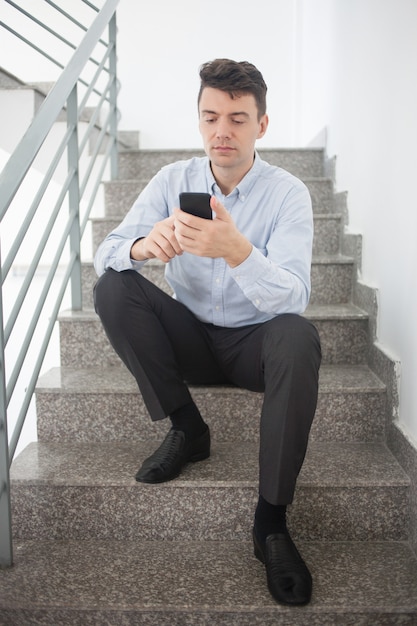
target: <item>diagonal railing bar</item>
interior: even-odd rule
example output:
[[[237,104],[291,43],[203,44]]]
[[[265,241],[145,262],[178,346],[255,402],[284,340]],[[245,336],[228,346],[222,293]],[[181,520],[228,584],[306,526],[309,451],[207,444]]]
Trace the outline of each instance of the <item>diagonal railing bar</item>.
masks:
[[[54,258],[52,262],[36,306],[33,312],[31,321],[22,342],[22,346],[26,352],[31,342],[34,331],[38,322],[50,288],[55,275],[64,249],[67,242],[69,234],[76,216],[73,212],[69,217]],[[23,350],[19,356],[16,362],[8,383],[6,387],[6,403],[9,404],[12,392],[17,382],[24,360]]]
[[[95,11],[99,12],[98,11],[99,9],[97,7],[87,0],[82,0],[82,2]]]
[[[58,315],[64,297],[68,282],[76,260],[76,255],[74,252],[69,260],[66,270],[62,279],[60,288],[57,296],[55,305],[52,310],[47,328],[45,332],[44,340],[39,349],[38,356],[32,370],[32,374],[27,386],[25,397],[10,440],[9,449],[9,466],[14,457],[21,432],[23,428],[28,408],[32,400],[33,395],[46,352],[54,329],[56,319]]]
[[[38,208],[43,197],[56,170],[56,164],[53,160],[48,168],[31,205],[25,217],[15,238],[2,267],[2,279],[3,285],[12,266],[16,256],[25,238],[27,231],[35,216]],[[69,137],[72,131],[71,129],[68,129],[55,153],[56,159],[59,161],[67,148]]]
[[[0,567],[11,565],[13,551],[11,525],[11,507],[10,488],[9,465],[8,428],[7,417],[6,392],[5,367],[5,357],[3,335],[3,295],[1,287],[0,289]]]
[[[112,136],[109,140],[109,142],[104,154],[104,158],[100,167],[92,190],[90,199],[87,205],[85,213],[83,217],[80,222],[80,231],[82,236],[85,231],[95,196],[101,183],[102,178],[109,158],[117,142]]]
[[[91,140],[93,131],[98,127],[99,123],[99,119],[102,113],[104,101],[106,100],[104,92],[96,106],[92,115],[88,123],[87,129],[79,145],[79,151],[80,155],[84,153],[84,151]]]
[[[19,33],[11,27],[0,20],[0,26],[1,26],[20,39],[26,44],[43,56],[49,61],[55,64],[59,68],[63,70],[66,66],[61,63],[54,57],[45,52],[44,50]],[[88,82],[81,78],[77,80],[84,86],[88,88],[89,84]],[[93,90],[95,94],[100,94],[100,91]]]
[[[2,219],[24,177],[27,173],[45,139],[49,129],[51,119],[55,120],[64,106],[73,86],[79,79],[81,71],[95,46],[98,37],[113,16],[114,7],[118,4],[118,0],[108,0],[105,4],[88,31],[88,35],[82,41],[53,88],[39,109],[36,117],[7,163],[0,175],[0,185],[2,185],[2,197],[0,201],[0,219]],[[20,176],[15,178],[15,171],[20,171]],[[28,150],[29,145],[32,149]]]
[[[3,21],[0,21],[0,26],[7,30],[9,32],[16,37],[46,58],[46,59],[54,64],[61,69],[64,69],[65,66],[56,60],[56,58],[50,55],[17,31]]]
[[[83,179],[80,182],[80,197],[83,197],[88,181],[93,169],[98,155],[106,137],[106,126],[110,121],[112,113],[111,110],[108,114],[102,129],[101,129],[99,134],[92,155],[91,153],[90,161]]]
[[[3,0],[26,17],[46,31],[73,50],[76,50],[77,46],[64,37],[58,32],[53,29],[20,6],[11,0]],[[94,64],[99,65],[98,61],[91,56],[88,60]]]
[[[36,272],[40,260],[44,252],[45,247],[59,215],[62,205],[67,194],[67,187],[75,173],[73,169],[68,175],[56,202],[55,206],[45,227],[41,238],[33,255],[32,261],[31,265],[26,274],[23,283],[17,296],[4,331],[4,341],[6,346],[10,337],[28,289]]]
[[[100,77],[100,74],[103,69],[105,69],[105,64],[108,60],[110,56],[114,53],[114,45],[109,45],[97,70],[95,74],[90,81],[89,86],[86,91],[79,105],[79,115],[83,111],[90,96],[92,92]],[[110,83],[109,81],[104,89],[100,99],[99,104],[104,101],[108,100],[107,91],[108,93],[108,86]],[[111,81],[112,77],[108,80]]]
[[[58,5],[50,0],[43,0],[48,4],[74,24],[81,29],[87,32],[88,28],[85,26],[71,15],[64,10]],[[103,39],[98,39],[98,43],[102,44],[106,46],[109,44]],[[92,8],[94,7],[89,7]]]
[[[79,146],[79,151],[81,155],[84,151],[84,150],[99,119],[104,103],[108,101],[108,94],[110,93],[114,77],[110,76],[101,96],[94,108],[94,111],[88,123],[87,129]],[[79,107],[78,112],[79,116],[81,116],[83,110],[84,110],[86,102],[86,97],[84,97]]]
[[[37,112],[33,120],[0,174],[0,222],[17,205],[18,191],[28,192],[23,183],[41,177],[28,203],[28,209],[20,222],[4,263],[0,265],[0,567],[11,566],[13,559],[10,484],[10,468],[33,396],[61,305],[70,284],[72,309],[80,309],[82,305],[81,274],[81,240],[105,172],[110,163],[110,178],[117,176],[117,129],[116,20],[115,13],[119,0],[104,0],[100,10],[87,0],[78,0],[97,12],[88,28],[50,1],[45,1],[86,33],[76,47],[64,32],[57,33],[57,39],[75,51],[64,69],[48,50],[42,50],[8,24],[0,23],[5,28],[29,46],[36,49],[63,71]],[[29,255],[30,261],[5,325],[3,306],[3,293],[10,280],[10,271],[21,253]],[[32,285],[45,258],[48,268],[42,286],[32,301]],[[50,131],[62,112],[66,113],[67,127],[60,139]],[[8,439],[8,410],[14,407],[16,399],[19,404],[10,443]],[[87,83],[81,76],[84,69],[92,61],[97,66],[92,80]],[[42,22],[11,0],[6,1],[41,27]],[[49,149],[52,138],[55,143],[55,153],[43,158],[44,144]],[[6,363],[6,346],[14,349],[15,342],[18,347],[17,353]],[[53,206],[47,206],[50,185],[52,191],[59,190]],[[85,149],[93,133],[98,130],[91,154]],[[77,85],[83,85],[83,100],[78,107]],[[42,222],[42,234],[31,237],[30,230],[39,226]],[[30,309],[30,321],[23,317],[26,303]],[[66,174],[62,173],[65,151],[67,155]],[[60,219],[67,204],[69,210],[64,221]],[[87,108],[92,111],[88,123],[84,114]],[[104,45],[98,60],[98,42]],[[108,44],[102,37],[108,28]],[[37,353],[28,364],[27,359],[33,352]],[[103,120],[99,119],[105,107],[106,113]],[[20,332],[19,322],[24,324],[24,331]],[[93,103],[89,106],[89,96],[94,96]],[[80,213],[81,200],[83,204],[82,220]],[[25,387],[24,393],[18,390],[21,386]],[[82,121],[83,131],[78,131]],[[45,31],[52,32],[48,25]],[[92,59],[93,50],[97,59]],[[107,80],[101,80],[107,74]]]

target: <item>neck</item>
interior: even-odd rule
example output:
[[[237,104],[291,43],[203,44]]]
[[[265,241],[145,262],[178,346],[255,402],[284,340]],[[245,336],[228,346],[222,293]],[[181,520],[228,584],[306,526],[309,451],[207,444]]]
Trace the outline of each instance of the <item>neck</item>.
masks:
[[[222,167],[216,166],[212,161],[210,164],[213,175],[220,189],[225,196],[231,193],[250,170],[252,168],[253,160],[248,166],[237,171],[232,168]]]

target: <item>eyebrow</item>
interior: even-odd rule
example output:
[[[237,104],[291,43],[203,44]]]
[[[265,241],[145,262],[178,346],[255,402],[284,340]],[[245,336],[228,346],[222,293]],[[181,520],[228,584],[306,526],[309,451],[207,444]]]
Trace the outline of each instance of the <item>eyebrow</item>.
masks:
[[[249,117],[249,114],[245,111],[236,111],[228,114],[228,116],[237,116],[241,115],[247,117]],[[219,113],[215,111],[206,109],[205,109],[201,111],[201,115],[202,114],[219,115]]]

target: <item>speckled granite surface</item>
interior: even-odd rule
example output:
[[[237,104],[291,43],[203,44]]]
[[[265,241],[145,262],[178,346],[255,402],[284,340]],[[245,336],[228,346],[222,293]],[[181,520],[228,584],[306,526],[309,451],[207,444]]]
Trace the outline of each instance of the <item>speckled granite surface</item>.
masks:
[[[142,460],[154,450],[156,442],[84,444],[32,444],[21,453],[12,466],[12,497],[15,533],[18,538],[47,538],[188,539],[217,540],[244,539],[249,536],[257,497],[257,444],[213,444],[211,458],[203,462],[187,465],[182,475],[174,481],[158,486],[137,484],[134,475]],[[307,539],[356,540],[407,539],[408,478],[382,444],[349,444],[311,443],[298,482],[296,496],[289,513],[289,520],[295,536]]]
[[[368,346],[368,324],[367,317],[358,308],[348,304],[342,305],[312,306],[308,309],[306,315],[317,327],[320,333],[323,356],[323,364],[360,364],[365,362]],[[78,312],[64,311],[60,316],[61,365],[66,366],[81,367],[118,365],[120,362],[106,338],[99,319],[94,311],[84,311]]]
[[[310,304],[316,305],[337,304],[349,302],[350,298],[352,279],[353,265],[352,260],[347,257],[341,257],[336,256],[330,257],[314,258],[311,267],[311,291]]]
[[[335,255],[330,257],[317,257],[313,259],[311,275],[312,289],[311,304],[331,305],[332,304],[345,304],[350,301],[353,264],[352,259]],[[83,298],[84,308],[92,308],[92,290],[97,278],[97,276],[91,262],[85,262],[82,267],[83,277]],[[164,267],[160,264],[148,262],[144,267],[143,272],[145,276],[160,286],[165,285],[165,290],[167,288],[163,275]]]
[[[148,182],[148,180],[136,178],[132,180],[116,180],[103,183],[105,198],[105,215],[108,217],[116,217],[120,223],[122,217],[125,215]]]
[[[151,422],[133,377],[122,365],[108,368],[55,368],[40,378],[37,388],[38,436],[40,440],[49,441],[69,440],[74,441],[133,441],[160,437],[166,428],[165,424]],[[334,441],[381,441],[384,437],[384,427],[385,387],[367,367],[337,366],[323,366],[321,370],[318,405],[311,433],[311,440]],[[213,436],[218,441],[258,441],[262,395],[231,387],[192,387],[191,392],[203,416],[209,421]]]
[[[147,150],[126,152],[119,155],[119,179],[148,179],[158,172],[161,166],[178,160],[188,159],[194,156],[204,156],[204,152],[200,149],[195,150]],[[289,171],[302,179],[323,176],[324,149],[260,149],[259,152],[261,157],[272,165],[277,165]]]
[[[12,569],[0,572],[0,625],[11,626],[36,624],[49,625],[92,625],[213,626],[292,625],[303,626],[368,625],[413,625],[417,614],[417,567],[408,547],[401,543],[346,543],[300,542],[299,547],[312,572],[314,582],[312,603],[307,607],[291,608],[276,605],[266,589],[264,567],[254,558],[250,542],[211,542],[201,543],[120,541],[116,545],[100,541],[77,542],[59,541],[55,542],[17,542],[15,550],[15,565]]]
[[[369,352],[369,365],[386,387],[386,409],[383,413],[384,417],[386,438],[387,444],[407,474],[410,478],[410,521],[409,534],[411,544],[417,556],[417,447],[415,442],[410,441],[398,422],[393,420],[393,416],[399,416],[399,386],[400,382],[399,369],[399,363],[386,352],[383,346],[377,343],[373,343],[377,337],[377,326],[378,298],[376,290],[361,283],[356,283],[354,287],[354,302],[369,314],[371,346]]]
[[[409,528],[410,542],[417,556],[417,450],[399,429],[398,425],[393,424],[388,435],[388,442],[393,452],[410,480],[410,528]]]

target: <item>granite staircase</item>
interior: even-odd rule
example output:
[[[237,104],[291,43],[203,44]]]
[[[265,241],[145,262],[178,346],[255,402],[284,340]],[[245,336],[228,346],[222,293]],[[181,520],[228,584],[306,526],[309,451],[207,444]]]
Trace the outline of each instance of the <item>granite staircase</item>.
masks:
[[[417,562],[408,542],[409,480],[385,444],[386,388],[366,364],[370,339],[368,315],[352,303],[352,286],[355,279],[355,259],[341,255],[342,215],[337,210],[332,180],[325,177],[323,150],[261,150],[263,157],[303,178],[310,190],[314,204],[315,235],[311,302],[306,313],[321,334],[323,353],[318,406],[307,456],[288,517],[292,534],[311,569],[314,581],[314,598],[309,606],[293,609],[276,605],[267,591],[264,568],[253,556],[250,534],[257,495],[257,444],[261,395],[229,387],[192,387],[193,395],[212,431],[212,458],[186,468],[177,480],[158,486],[138,484],[133,478],[141,460],[153,450],[169,425],[151,423],[132,378],[110,348],[92,306],[92,288],[95,278],[92,262],[83,265],[84,311],[63,313],[60,317],[61,365],[40,378],[37,390],[38,441],[27,446],[12,465],[12,494],[15,565],[0,573],[0,624],[4,626],[35,624],[44,625],[251,626],[417,625]],[[120,154],[120,179],[105,184],[105,217],[93,220],[93,247],[120,221],[147,180],[163,163],[191,156],[190,152],[125,151]],[[167,290],[161,265],[150,261],[146,269],[149,277]]]

